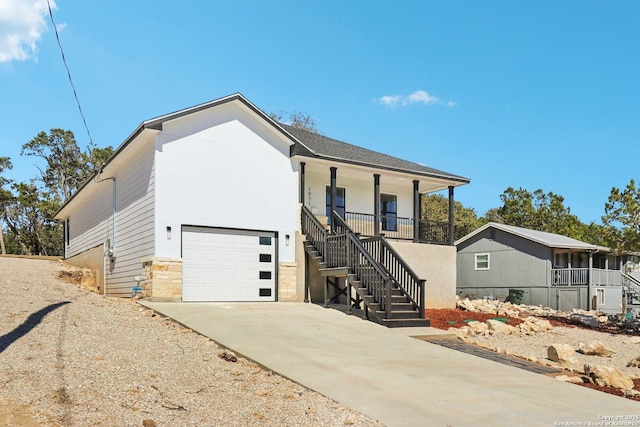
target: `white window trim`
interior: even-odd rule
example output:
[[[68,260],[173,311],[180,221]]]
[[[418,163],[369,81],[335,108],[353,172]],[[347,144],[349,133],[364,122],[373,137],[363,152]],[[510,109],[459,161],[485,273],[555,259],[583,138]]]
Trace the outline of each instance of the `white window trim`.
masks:
[[[483,270],[490,270],[490,253],[476,253],[478,254],[474,254],[474,269],[478,271],[478,270],[482,271]],[[478,267],[478,258],[482,256],[486,256],[487,259],[486,264],[487,262],[487,267]]]
[[[605,303],[605,296],[606,292],[604,288],[596,288],[597,304],[598,306],[606,304]],[[600,295],[602,295],[602,300],[599,299]]]

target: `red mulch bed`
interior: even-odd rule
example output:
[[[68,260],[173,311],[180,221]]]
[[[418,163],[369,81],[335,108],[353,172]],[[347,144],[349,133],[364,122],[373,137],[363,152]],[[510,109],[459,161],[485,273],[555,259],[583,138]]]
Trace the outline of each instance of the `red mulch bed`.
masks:
[[[474,320],[484,322],[489,319],[496,318],[508,318],[507,324],[516,326],[524,321],[518,318],[505,317],[484,313],[472,312],[460,309],[427,309],[425,312],[426,317],[430,320],[431,326],[440,329],[447,330],[451,327],[460,328],[466,325],[468,320]],[[554,326],[560,326],[598,330],[609,333],[625,333],[630,334],[634,332],[611,328],[609,327],[592,328],[585,325],[572,323],[570,320],[566,319],[549,318],[550,323]],[[628,398],[636,401],[640,401],[640,397],[631,397],[625,396],[621,390],[611,387],[602,387],[592,383],[584,383],[579,385],[596,390],[607,393]],[[634,389],[640,391],[640,379],[634,379]]]
[[[502,318],[503,317],[492,314],[465,311],[460,309],[428,309],[424,311],[426,316],[430,321],[432,327],[446,330],[451,327],[460,328],[467,325],[466,320],[474,320],[484,322],[489,319]],[[516,318],[509,318],[507,324],[514,326],[516,326],[524,321]]]

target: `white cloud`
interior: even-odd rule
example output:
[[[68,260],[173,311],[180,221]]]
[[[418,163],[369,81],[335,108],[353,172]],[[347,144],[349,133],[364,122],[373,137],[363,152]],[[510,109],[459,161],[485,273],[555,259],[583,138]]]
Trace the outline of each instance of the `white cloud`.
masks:
[[[42,34],[47,28],[47,19],[48,11],[47,0],[0,0],[0,62],[9,62],[14,60],[23,61],[35,56],[37,52],[37,43],[40,39]],[[51,8],[56,9],[54,1],[50,0]]]
[[[395,107],[401,99],[403,97],[399,96],[384,96],[378,99],[378,101],[382,104],[391,107]]]
[[[439,98],[431,95],[423,90],[418,90],[407,96],[403,98],[402,103],[404,105],[417,104],[415,103],[422,104],[434,104],[438,102]]]
[[[452,107],[458,104],[452,101],[445,102],[423,90],[418,90],[408,95],[387,95],[376,99],[377,102],[387,107],[394,108],[399,105],[404,106],[415,104],[421,104],[425,105],[434,104],[443,104],[448,107]]]

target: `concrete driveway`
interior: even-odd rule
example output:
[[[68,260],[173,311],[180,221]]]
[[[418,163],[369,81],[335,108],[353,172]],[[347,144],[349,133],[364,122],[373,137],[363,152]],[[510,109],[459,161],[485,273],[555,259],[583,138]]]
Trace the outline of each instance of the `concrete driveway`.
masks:
[[[391,426],[534,426],[595,425],[609,416],[640,416],[640,403],[596,391],[415,339],[408,335],[427,335],[430,328],[394,330],[340,312],[311,304],[297,303],[167,303],[139,301],[142,305],[165,315],[264,367]],[[632,420],[638,427],[640,420]]]

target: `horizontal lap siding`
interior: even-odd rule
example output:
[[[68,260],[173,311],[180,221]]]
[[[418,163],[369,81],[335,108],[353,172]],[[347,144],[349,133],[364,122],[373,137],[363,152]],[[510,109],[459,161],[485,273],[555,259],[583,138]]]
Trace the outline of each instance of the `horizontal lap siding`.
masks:
[[[78,210],[72,212],[69,218],[70,238],[70,244],[66,246],[65,254],[66,258],[70,258],[97,246],[104,243],[110,233],[111,227],[112,193],[110,182],[96,186],[96,191],[89,197],[84,200]]]
[[[154,190],[155,186],[154,151],[152,147],[130,158],[119,169],[117,176],[117,204],[116,227],[116,258],[114,263],[107,262],[107,294],[111,296],[130,296],[132,292],[132,287],[136,285],[134,277],[140,275],[142,270],[142,259],[153,255],[154,247]]]

